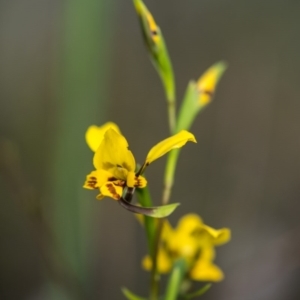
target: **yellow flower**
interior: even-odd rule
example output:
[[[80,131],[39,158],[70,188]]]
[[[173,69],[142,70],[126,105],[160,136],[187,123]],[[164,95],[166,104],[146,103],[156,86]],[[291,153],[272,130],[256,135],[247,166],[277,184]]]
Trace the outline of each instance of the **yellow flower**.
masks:
[[[213,96],[218,83],[221,77],[225,71],[227,67],[226,63],[221,61],[217,63],[212,66],[199,78],[197,82],[197,86],[199,93],[199,98],[198,102],[201,107],[206,105],[209,104]]]
[[[87,130],[86,137],[87,142],[91,149],[95,152],[93,162],[95,169],[88,175],[83,188],[92,189],[99,189],[100,193],[96,199],[101,199],[106,196],[110,197],[116,200],[121,200],[125,188],[133,193],[135,188],[143,188],[147,184],[146,180],[142,175],[145,168],[151,163],[172,149],[181,147],[189,141],[196,142],[194,136],[190,133],[186,131],[182,131],[166,139],[159,143],[150,150],[141,169],[136,173],[136,166],[135,159],[132,153],[128,148],[128,144],[126,139],[120,132],[117,126],[113,123],[107,123],[100,127],[92,126]]]
[[[218,245],[222,245],[230,240],[230,230],[226,228],[216,230],[204,224],[199,216],[195,214],[189,214],[182,217],[179,222],[176,229],[172,228],[168,221],[165,221],[162,234],[162,241],[159,248],[158,254],[157,265],[159,273],[166,273],[170,271],[174,262],[180,258],[184,258],[188,265],[188,274],[191,279],[199,281],[219,281],[223,279],[223,273],[213,262],[215,255],[214,247]],[[143,266],[146,270],[151,270],[152,262],[150,256],[146,256],[142,262]]]

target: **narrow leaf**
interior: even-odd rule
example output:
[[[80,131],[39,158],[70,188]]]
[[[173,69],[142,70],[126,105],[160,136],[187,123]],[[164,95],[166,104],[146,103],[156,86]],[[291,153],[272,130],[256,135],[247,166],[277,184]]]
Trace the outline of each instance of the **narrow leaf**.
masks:
[[[126,288],[124,287],[123,286],[122,291],[124,296],[129,300],[145,300],[147,299],[138,296],[134,294]]]
[[[197,291],[193,293],[188,294],[184,296],[184,299],[189,300],[187,299],[192,299],[196,297],[201,296],[204,294],[211,288],[212,284],[208,283],[210,284],[207,284],[201,288]]]
[[[181,203],[176,203],[162,206],[154,207],[146,207],[136,206],[128,202],[123,198],[122,198],[117,202],[124,208],[132,212],[136,213],[141,214],[155,218],[163,218],[169,216],[180,204]]]
[[[179,259],[175,263],[171,274],[169,278],[169,281],[167,287],[166,293],[165,300],[177,300],[180,289],[181,284],[185,274],[187,266],[185,260],[183,259]]]

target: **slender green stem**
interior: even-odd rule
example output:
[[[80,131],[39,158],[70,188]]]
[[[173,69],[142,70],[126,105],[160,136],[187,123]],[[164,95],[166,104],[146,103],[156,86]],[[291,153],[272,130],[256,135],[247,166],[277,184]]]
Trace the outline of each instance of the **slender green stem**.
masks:
[[[164,187],[162,199],[162,204],[164,205],[168,203],[171,195],[171,190],[173,186],[175,173],[177,163],[180,151],[179,149],[173,149],[169,154],[167,160],[164,182]]]
[[[179,259],[174,265],[173,270],[168,283],[165,298],[165,300],[176,300],[178,296],[178,294],[180,290],[180,285],[186,271],[186,263],[184,259]]]
[[[169,124],[169,128],[171,133],[174,133],[176,125],[176,112],[175,101],[169,101],[168,104],[168,114]]]

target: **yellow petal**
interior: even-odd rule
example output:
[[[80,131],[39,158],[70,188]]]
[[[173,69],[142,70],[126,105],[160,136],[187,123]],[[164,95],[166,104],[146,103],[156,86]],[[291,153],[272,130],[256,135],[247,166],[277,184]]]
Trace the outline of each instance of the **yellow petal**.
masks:
[[[89,189],[97,189],[99,187],[97,179],[97,171],[92,171],[91,173],[86,176],[86,180],[83,186],[84,188]]]
[[[187,214],[182,217],[181,218],[178,223],[176,230],[177,231],[182,233],[183,234],[189,235],[195,230],[199,228],[202,228],[203,224],[203,222],[201,218],[196,214],[194,214],[190,213],[192,214]]]
[[[226,228],[224,228],[217,230],[206,225],[204,225],[203,228],[212,238],[212,243],[215,245],[221,245],[227,243],[231,238],[231,233],[230,229]]]
[[[114,200],[118,200],[121,198],[123,191],[123,186],[119,185],[116,185],[115,182],[106,182],[100,189],[101,193],[103,196],[107,196],[114,199]]]
[[[91,150],[94,152],[96,151],[103,139],[105,133],[109,128],[113,128],[116,132],[120,133],[119,127],[114,123],[112,122],[108,122],[103,125],[98,127],[99,126],[94,125],[90,126],[87,130],[85,135],[86,141]]]
[[[157,264],[157,268],[159,273],[162,274],[168,273],[171,270],[172,266],[172,262],[166,251],[162,249],[160,249],[158,253]],[[142,265],[144,269],[150,271],[152,268],[152,260],[150,256],[148,254],[142,261]]]
[[[211,100],[216,88],[217,84],[227,67],[226,63],[222,62],[218,62],[208,69],[199,79],[197,83],[197,86],[200,94],[199,99],[199,104],[200,106],[204,106],[208,104]]]
[[[127,186],[132,188],[134,187],[139,188],[143,188],[147,185],[147,181],[144,176],[140,176],[142,175],[136,176],[135,172],[128,172],[127,179]]]
[[[162,240],[165,241],[171,240],[174,233],[174,229],[172,227],[170,223],[166,218],[163,223],[163,225],[161,237]]]
[[[103,200],[105,196],[101,194],[98,194],[96,197],[97,200]]]
[[[88,176],[87,174],[86,180],[83,187],[89,189],[94,189],[99,188],[108,181],[116,181],[117,179],[109,172],[103,169],[98,170],[92,171]]]
[[[215,265],[212,262],[215,256],[215,252],[213,247],[205,247],[201,249],[201,250],[199,258],[196,262],[192,269],[190,273],[190,277],[195,280],[202,281],[218,281],[222,280],[224,276],[222,271]]]
[[[206,262],[198,261],[190,272],[190,278],[197,281],[208,281],[217,282],[223,280],[224,276],[222,271],[219,267],[212,263],[204,263]]]
[[[132,172],[135,171],[135,160],[131,151],[128,150],[128,144],[125,137],[115,131],[115,130],[111,128],[106,131],[103,139],[94,156],[93,162],[96,169],[103,169],[109,172],[118,179],[125,180],[127,179],[128,172]]]
[[[162,141],[153,147],[149,152],[146,158],[145,166],[146,165],[148,165],[171,150],[176,148],[180,148],[185,145],[188,141],[195,142],[196,144],[196,140],[194,136],[194,135],[187,131],[183,130],[178,133]]]

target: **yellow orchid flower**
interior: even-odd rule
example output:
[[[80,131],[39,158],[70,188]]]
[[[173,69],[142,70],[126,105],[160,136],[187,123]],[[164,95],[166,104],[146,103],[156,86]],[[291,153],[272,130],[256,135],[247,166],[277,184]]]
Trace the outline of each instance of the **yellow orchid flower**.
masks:
[[[132,194],[135,188],[141,188],[145,187],[147,183],[146,179],[142,175],[144,169],[152,162],[173,149],[181,147],[189,141],[196,142],[194,135],[184,130],[166,139],[159,143],[150,150],[141,169],[136,173],[136,166],[135,159],[132,153],[128,148],[128,142],[120,132],[117,126],[113,123],[107,123],[100,127],[93,126],[89,127],[86,136],[86,140],[91,149],[95,151],[93,162],[95,169],[87,177],[83,188],[90,189],[99,189],[100,193],[96,199],[101,199],[106,196],[118,201],[122,198],[125,187]],[[124,198],[126,200],[132,200]]]
[[[225,243],[230,240],[230,229],[224,228],[217,230],[205,225],[199,216],[195,214],[187,214],[180,219],[176,229],[173,229],[170,224],[166,220],[163,228],[161,245],[160,245],[158,253],[157,264],[158,272],[163,274],[171,271],[173,264],[178,258],[184,258],[188,265],[188,274],[191,279],[198,281],[218,281],[222,280],[224,276],[222,271],[213,263],[215,256],[215,252],[214,247]],[[147,270],[151,270],[152,266],[152,261],[150,256],[146,256],[143,260],[142,265]]]

